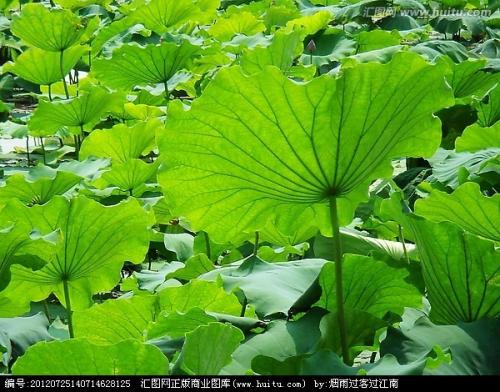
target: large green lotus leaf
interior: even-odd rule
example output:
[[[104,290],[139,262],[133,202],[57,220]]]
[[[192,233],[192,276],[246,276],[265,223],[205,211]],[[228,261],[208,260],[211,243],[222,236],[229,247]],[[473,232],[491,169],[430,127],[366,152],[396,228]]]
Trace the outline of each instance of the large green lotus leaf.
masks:
[[[61,68],[61,57],[59,53],[51,52],[36,48],[30,48],[17,57],[14,63],[4,65],[3,72],[12,72],[23,79],[41,85],[49,85],[62,79],[62,75],[66,75],[75,65],[81,57],[89,48],[86,46],[77,45],[64,50],[63,63]]]
[[[185,40],[179,44],[172,42],[164,42],[159,45],[150,44],[144,47],[134,44],[124,45],[113,52],[111,59],[99,59],[94,62],[92,68],[95,77],[111,87],[127,90],[137,87],[156,87],[157,85],[170,91],[174,89],[178,83],[186,81],[189,77],[188,71],[194,60],[201,52],[201,48]]]
[[[297,7],[296,3],[293,1],[285,1],[278,2],[274,1],[261,2],[265,8],[264,11],[264,22],[268,31],[273,31],[277,27],[282,27],[286,25],[286,23],[301,16],[301,14]]]
[[[279,360],[268,356],[258,355],[252,361],[252,370],[260,375],[270,375],[274,376],[287,375],[291,376],[304,375],[357,375],[357,370],[345,364],[340,357],[331,351],[324,350],[320,350],[312,354],[304,354],[287,358],[283,360]],[[334,383],[325,382],[324,387],[328,388]]]
[[[241,54],[249,49],[254,48],[260,46],[266,46],[270,44],[271,37],[266,36],[262,33],[258,33],[250,36],[243,34],[238,34],[234,36],[235,37],[228,42],[219,43],[221,42],[215,41],[215,42],[221,45],[221,48],[226,51],[225,58],[229,56],[234,58],[235,55],[237,57]],[[231,63],[231,61],[221,61],[222,65]],[[212,63],[216,63],[217,59],[212,58]]]
[[[388,64],[360,64],[345,70],[339,79],[323,76],[307,83],[300,84],[287,80],[277,68],[269,67],[265,71],[247,78],[238,67],[223,69],[187,111],[179,104],[171,104],[166,129],[156,135],[167,169],[159,174],[159,181],[174,214],[187,217],[195,230],[204,229],[215,241],[225,242],[245,231],[251,232],[264,227],[269,219],[279,216],[279,230],[287,235],[305,223],[317,225],[325,234],[331,232],[329,199],[337,197],[341,226],[351,222],[354,205],[367,197],[368,184],[375,178],[391,176],[390,159],[399,156],[430,156],[438,146],[441,132],[439,122],[431,113],[453,102],[451,92],[445,85],[441,68],[428,64],[418,56],[401,52]]]
[[[463,25],[463,21],[461,18],[444,16],[439,16],[432,19],[428,23],[438,32],[445,34],[457,34]]]
[[[184,338],[186,333],[194,330],[200,326],[215,322],[229,323],[244,331],[248,332],[258,327],[265,327],[266,323],[254,318],[232,316],[230,315],[213,312],[205,312],[200,309],[195,307],[185,313],[175,312],[172,313],[164,312],[157,316],[154,322],[150,323],[147,330],[147,337],[148,341],[160,339],[162,340],[175,339],[180,339]]]
[[[156,271],[150,270],[141,270],[143,271],[133,273],[133,280],[135,280],[137,288],[141,290],[146,290],[152,293],[158,292],[159,291],[166,287],[173,287],[180,286],[181,283],[173,279],[166,279],[167,275],[179,269],[184,267],[184,264],[176,261],[169,262],[171,263],[166,263],[163,267]],[[136,287],[123,290],[126,291],[131,290],[135,291]]]
[[[376,215],[381,218],[385,222],[397,222],[401,227],[404,231],[403,235],[407,238],[413,240],[413,238],[411,235],[411,230],[407,230],[407,220],[406,218],[407,214],[410,210],[404,196],[403,192],[399,190],[395,190],[389,197],[381,200]]]
[[[422,375],[426,363],[425,359],[401,365],[393,355],[387,354],[377,362],[373,364],[363,364],[357,367],[351,367],[345,364],[342,360],[335,352],[327,350],[319,350],[312,354],[306,354],[290,357],[282,361],[266,356],[257,356],[252,362],[252,369],[259,374],[264,375],[291,375],[295,376],[300,375],[357,375],[361,374],[366,375],[383,375],[387,376],[402,375]],[[322,387],[329,388],[335,384],[329,382]]]
[[[490,320],[484,319],[469,323],[459,323],[455,325],[435,325],[427,317],[423,316],[416,321],[410,328],[388,328],[387,337],[381,342],[381,355],[394,355],[403,366],[425,360],[432,355],[437,346],[443,351],[451,356],[451,363],[442,363],[436,368],[428,367],[424,370],[424,374],[443,375],[498,375],[500,370],[498,355],[500,337],[499,335],[500,327],[498,318]]]
[[[90,181],[96,179],[102,174],[102,170],[106,168],[110,165],[110,159],[87,158],[80,161],[72,160],[74,161],[66,161],[59,164],[58,170],[75,174],[78,176]]]
[[[411,217],[410,223],[415,235],[415,240],[421,256],[424,278],[431,307],[430,318],[435,322],[441,324],[453,324],[460,321],[468,322],[487,317],[491,318],[499,316],[500,312],[498,273],[500,262],[500,252],[496,249],[494,242],[465,232],[460,228],[450,222],[433,223],[417,217]]]
[[[500,121],[497,121],[495,124],[489,127],[482,127],[478,124],[474,124],[465,128],[461,136],[455,140],[455,148],[457,152],[462,152],[466,151],[471,152],[476,152],[493,146],[500,148]]]
[[[500,54],[500,48],[498,44],[497,38],[486,39],[482,44],[479,44],[477,48],[474,52],[483,56],[489,59],[492,69],[498,71],[500,68],[497,60]],[[498,28],[498,18],[493,18],[493,17],[489,19],[487,25],[491,24],[492,27]]]
[[[179,359],[181,361],[180,368],[186,373],[190,375],[217,375],[225,365],[231,361],[231,356],[240,343],[244,339],[244,335],[241,330],[229,324],[215,323],[208,323],[210,324],[200,326],[193,331],[186,333],[186,338]]]
[[[377,331],[387,327],[398,319],[386,320],[374,316],[368,312],[356,309],[347,309],[344,316],[345,324],[348,328],[346,335],[347,345],[350,349],[350,357],[355,358],[364,347],[372,347],[376,343],[375,339],[377,335]],[[327,315],[320,321],[320,328],[322,336],[320,347],[332,350],[341,356],[342,348],[342,344],[340,339],[338,314],[335,312]]]
[[[292,71],[293,60],[300,54],[302,47],[302,41],[300,32],[296,31],[288,33],[278,30],[275,34],[273,40],[269,46],[265,47],[258,47],[243,54],[240,58],[240,64],[243,70],[249,74],[257,73],[263,71],[269,65],[273,65],[279,68],[286,74]]]
[[[212,20],[214,16],[221,0],[149,0],[151,1],[138,2],[138,7],[129,17],[137,23],[142,23],[148,28],[159,34],[171,31],[189,22],[203,24]]]
[[[124,115],[131,118],[133,120],[147,121],[151,119],[161,117],[165,115],[165,112],[161,108],[154,106],[143,104],[135,104],[130,102],[124,103]]]
[[[90,132],[95,125],[100,122],[101,118],[107,113],[112,110],[117,103],[122,98],[117,94],[111,94],[107,91],[101,88],[95,87],[88,92],[78,97],[63,101],[52,102],[44,101],[40,101],[28,124],[30,132],[34,132],[39,136],[44,135],[53,135],[61,129],[67,127],[73,134],[79,134],[83,131]]]
[[[128,161],[148,154],[155,147],[155,130],[161,126],[160,120],[151,120],[147,122],[140,122],[132,126],[128,126],[124,124],[118,124],[109,129],[95,130],[83,141],[80,152],[80,158],[84,159],[90,156],[110,158],[112,159],[113,164],[124,163]]]
[[[483,101],[479,102],[477,106],[478,114],[478,122],[480,126],[487,127],[493,125],[500,120],[500,85],[497,85]]]
[[[76,337],[80,338],[84,337],[93,342],[101,344],[113,344],[128,339],[144,340],[145,332],[148,325],[155,317],[156,310],[155,306],[157,299],[153,296],[135,296],[128,299],[108,300],[101,304],[95,304],[88,309],[76,312],[73,314],[74,332]]]
[[[213,263],[205,254],[201,253],[191,257],[185,261],[185,266],[169,274],[166,278],[172,278],[187,281],[198,278],[199,276],[212,270],[215,268]]]
[[[73,173],[61,171],[52,170],[48,168],[38,168],[27,174],[18,173],[8,177],[6,180],[5,185],[0,187],[0,206],[12,199],[16,199],[27,205],[44,204],[48,202],[56,195],[62,195],[70,190],[82,180],[82,178]]]
[[[268,246],[266,245],[259,247],[257,255],[262,259],[271,262],[284,262],[295,259],[301,259],[309,249],[310,245],[306,241],[305,243],[294,245],[296,246],[286,245],[284,247]]]
[[[342,241],[342,248],[344,253],[348,253],[371,256],[377,259],[382,259],[389,258],[398,261],[405,260],[407,254],[410,259],[418,259],[418,253],[414,244],[406,243],[406,256],[405,250],[401,242],[385,240],[364,235],[360,232],[342,227],[340,234]],[[315,239],[314,244],[314,252],[315,256],[327,259],[331,259],[332,251],[334,244],[333,238],[318,235]]]
[[[188,233],[164,233],[164,244],[166,249],[173,252],[177,255],[177,260],[184,262],[188,259],[193,255],[194,239],[195,237]]]
[[[197,59],[194,65],[191,69],[194,74],[198,75],[202,75],[208,72],[212,72],[219,67],[220,67],[234,63],[234,56],[229,52],[234,48],[230,46],[225,46],[222,43],[211,40],[211,43],[209,47],[204,47],[203,56]],[[262,40],[265,42],[257,42],[247,48],[240,49],[238,53],[242,52],[246,49],[252,48],[258,45],[264,45],[269,44],[268,40]],[[184,84],[183,87],[195,90],[197,89],[194,85],[195,81],[191,79],[189,85]],[[206,83],[210,80],[205,80],[204,83]],[[223,50],[227,48],[227,52]]]
[[[152,339],[167,336],[172,339],[180,338],[184,337],[186,333],[194,330],[199,326],[218,321],[216,318],[207,314],[203,311],[196,307],[190,309],[185,313],[174,312],[172,313],[165,313],[159,316],[154,322],[150,323],[147,329],[147,339]]]
[[[9,113],[13,107],[13,105],[12,104],[8,104],[0,100],[0,113],[5,114],[5,113]],[[7,65],[8,64],[5,64],[3,69],[5,70]]]
[[[394,46],[387,47],[380,49],[378,49],[367,52],[362,52],[349,57],[361,63],[372,62],[386,63],[390,61],[396,53],[400,52],[404,47],[403,45],[396,45]],[[334,68],[331,72],[334,73],[338,71]]]
[[[263,22],[259,20],[256,16],[251,13],[243,10],[242,12],[234,13],[226,17],[221,17],[210,27],[209,32],[212,36],[221,41],[228,41],[236,35],[239,34],[243,34],[247,36],[251,36],[263,32],[266,28]]]
[[[293,31],[298,28],[301,29],[304,36],[308,35],[312,35],[316,33],[321,30],[325,29],[333,18],[332,13],[326,10],[322,10],[311,15],[307,15],[297,18],[293,19],[286,23],[285,31]]]
[[[373,30],[371,31],[363,31],[355,36],[355,40],[358,44],[357,53],[369,52],[375,50],[382,49],[388,47],[395,46],[400,44],[402,39],[401,35],[396,30],[392,31],[378,30]]]
[[[293,0],[263,0],[256,2],[245,0],[222,0],[222,7],[227,15],[231,15],[240,13],[243,10],[251,13],[259,17],[264,17],[264,14],[274,7],[280,6],[284,6],[290,8],[294,8],[297,12],[297,3]],[[299,17],[301,13],[297,13]]]
[[[11,220],[27,221],[34,230],[43,234],[56,232],[58,236],[57,247],[48,260],[46,265],[36,271],[17,265],[11,267],[12,279],[4,294],[7,298],[13,298],[17,301],[39,301],[45,299],[52,291],[64,305],[65,303],[63,280],[67,282],[72,309],[77,310],[90,306],[92,294],[108,290],[114,287],[120,279],[120,270],[125,261],[136,263],[142,262],[148,249],[150,236],[148,229],[152,223],[152,216],[144,211],[135,198],[108,208],[94,201],[81,196],[70,201],[60,197],[55,197],[48,203],[43,206],[25,207],[21,202],[14,200],[7,205],[6,212],[11,215]]]
[[[343,261],[343,273],[344,305],[347,322],[348,339],[351,345],[360,344],[373,337],[375,331],[385,325],[384,319],[389,312],[399,315],[403,314],[404,307],[420,307],[422,303],[422,296],[419,290],[412,282],[413,278],[407,268],[400,263],[391,263],[377,260],[365,256],[346,254]],[[319,278],[322,291],[321,299],[316,304],[336,315],[337,309],[335,294],[336,280],[334,263],[329,263],[324,266]],[[336,350],[340,349],[340,343],[338,337],[337,317],[331,317],[330,319],[322,320],[325,344]],[[330,328],[324,327],[330,324]]]
[[[500,147],[488,147],[490,148],[480,150],[473,153],[469,152],[459,152],[439,149],[433,157],[428,159],[432,168],[432,177],[429,179],[434,179],[449,187],[455,189],[462,183],[467,180],[472,179],[479,174],[491,163],[498,159],[500,155]]]
[[[242,307],[235,295],[227,293],[218,283],[198,280],[194,280],[185,285],[177,287],[168,287],[164,289],[159,293],[160,305],[160,309],[169,313],[178,312],[186,313],[191,309],[196,307],[202,310],[228,314],[231,315],[239,316]]]
[[[467,182],[457,187],[451,195],[436,189],[432,189],[429,197],[417,200],[415,207],[415,213],[435,222],[440,222],[447,221],[452,222],[469,232],[473,234],[497,241],[500,241],[500,194],[496,194],[491,197],[488,197],[481,193],[480,187],[477,183]]]
[[[26,304],[19,301],[14,301],[10,298],[5,297],[0,291],[0,316],[9,318],[14,317],[25,314],[27,310]],[[3,339],[5,341],[5,335]]]
[[[106,56],[111,55],[112,51],[120,46],[133,40],[135,35],[139,35],[145,37],[151,36],[151,31],[145,28],[145,27],[142,23],[138,23],[131,18],[126,17],[116,20],[115,20],[103,27],[97,32],[91,43],[91,52],[94,57],[96,57],[101,54],[105,54]]]
[[[12,264],[20,264],[29,267],[43,266],[43,259],[34,259],[28,256],[35,255],[45,258],[50,256],[54,249],[53,245],[48,238],[31,235],[32,228],[28,223],[18,220],[4,209],[0,214],[0,291],[4,289],[9,284],[11,277],[10,269]]]
[[[76,10],[82,8],[87,7],[93,4],[95,5],[99,5],[105,7],[109,6],[109,4],[113,1],[111,0],[55,0],[54,3],[61,6],[62,8],[67,9]]]
[[[406,15],[392,15],[381,19],[378,24],[382,29],[390,31],[395,30],[406,32],[410,32],[416,30],[418,31],[420,27],[419,23],[412,16]],[[388,3],[382,2],[386,5]]]
[[[485,162],[482,166],[478,172],[476,176],[469,175],[468,180],[476,181],[485,187],[487,191],[496,191],[496,187],[500,184],[500,148],[498,153],[494,158]],[[461,178],[461,182],[465,182],[465,178]]]
[[[149,164],[139,159],[133,159],[123,163],[114,164],[111,169],[105,172],[100,179],[93,183],[93,185],[101,189],[110,185],[118,187],[121,191],[128,192],[132,195],[136,195],[140,196],[144,192],[146,183],[151,182],[152,178],[156,181],[155,177],[160,161],[156,161]]]
[[[314,225],[306,225],[302,226],[296,231],[290,235],[285,235],[278,230],[277,225],[273,222],[269,222],[269,224],[259,232],[259,236],[262,242],[268,242],[274,245],[288,246],[292,246],[303,243],[312,238],[317,234],[317,228],[314,227]]]
[[[377,375],[387,376],[396,375],[420,375],[425,374],[427,364],[427,360],[423,358],[421,360],[417,360],[410,363],[401,364],[396,357],[390,354],[386,354],[380,358],[377,362],[364,364],[360,366],[363,370],[358,372],[358,374]]]
[[[151,293],[155,293],[167,287],[173,287],[182,286],[180,281],[173,279],[166,279],[165,276],[173,270],[182,268],[183,264],[176,261],[169,263],[158,271],[143,270],[140,272],[134,272],[132,276],[124,280],[121,285],[122,291],[132,291],[132,293],[139,295],[143,295],[145,290]]]
[[[86,339],[70,339],[72,340],[39,343],[29,348],[25,355],[17,360],[12,369],[13,374],[18,375],[154,375],[165,375],[168,371],[168,360],[157,347],[132,340],[125,341],[112,345],[97,345]]]
[[[245,374],[251,369],[252,360],[259,355],[265,355],[279,360],[283,360],[290,357],[302,354],[306,354],[315,352],[321,336],[319,326],[320,321],[326,311],[319,309],[314,309],[296,321],[274,320],[269,323],[264,333],[250,334],[245,341],[236,350],[233,354],[233,359],[231,363],[224,367],[220,374],[234,374],[238,375]]]
[[[3,346],[5,350],[1,356],[2,359],[0,363],[7,367],[10,361],[21,355],[32,345],[40,341],[49,341],[54,339],[48,334],[49,322],[43,313],[39,313],[29,317],[20,317],[0,319],[0,354]]]
[[[431,61],[435,61],[444,55],[449,56],[454,62],[458,63],[466,60],[470,57],[470,53],[461,43],[450,40],[430,40],[428,41],[424,41],[414,46],[410,46],[410,51],[418,53]],[[387,20],[391,20],[393,18],[387,18]]]
[[[314,38],[315,50],[310,52],[306,48],[301,57],[301,61],[305,64],[314,64],[318,66],[324,65],[340,59],[355,53],[356,49],[356,41],[347,38],[343,30],[339,29],[329,29],[324,32],[318,37]]]
[[[366,12],[373,12],[373,7],[370,11],[370,7],[387,6],[386,2],[382,0],[365,0],[361,1],[347,1],[348,5],[341,7],[326,7],[330,9],[340,23],[344,24],[351,20],[355,20],[361,17],[366,17]],[[330,4],[334,5],[339,2],[327,0],[307,1],[303,0],[299,0],[302,6],[301,8],[305,8],[306,10],[311,9],[309,12],[313,12],[318,9],[324,9],[319,7],[311,7],[311,3],[316,4],[321,4],[326,5]]]
[[[458,64],[453,63],[450,58],[443,58],[445,62],[449,63],[451,69],[450,74],[447,78],[454,91],[455,97],[460,98],[470,96],[474,96],[480,99],[500,81],[500,74],[488,72],[485,70],[486,64],[486,60],[470,60],[464,61]]]
[[[250,257],[243,262],[211,271],[199,278],[213,280],[221,278],[226,290],[241,289],[249,304],[253,305],[257,313],[263,317],[279,313],[288,314],[289,310],[301,299],[308,290],[313,290],[322,267],[327,261],[320,259],[309,259],[278,263],[268,263],[256,257]]]
[[[44,5],[32,3],[23,6],[20,15],[13,16],[12,20],[11,29],[12,33],[20,38],[26,43],[41,49],[57,52],[64,50],[80,42],[82,36],[86,33],[86,29],[81,19],[69,10],[55,9],[48,9]]]
[[[226,243],[222,244],[216,243],[208,236],[203,232],[198,232],[195,238],[194,243],[193,251],[195,255],[202,253],[206,255],[210,252],[210,259],[221,265],[225,265],[243,259],[242,252],[247,252],[250,242],[255,239],[255,234],[242,236],[240,242],[232,243]],[[181,217],[178,223],[186,229],[189,230],[189,223],[184,220]],[[246,250],[239,248],[246,245]],[[161,198],[161,202],[165,201]],[[209,250],[207,245],[209,245]]]

